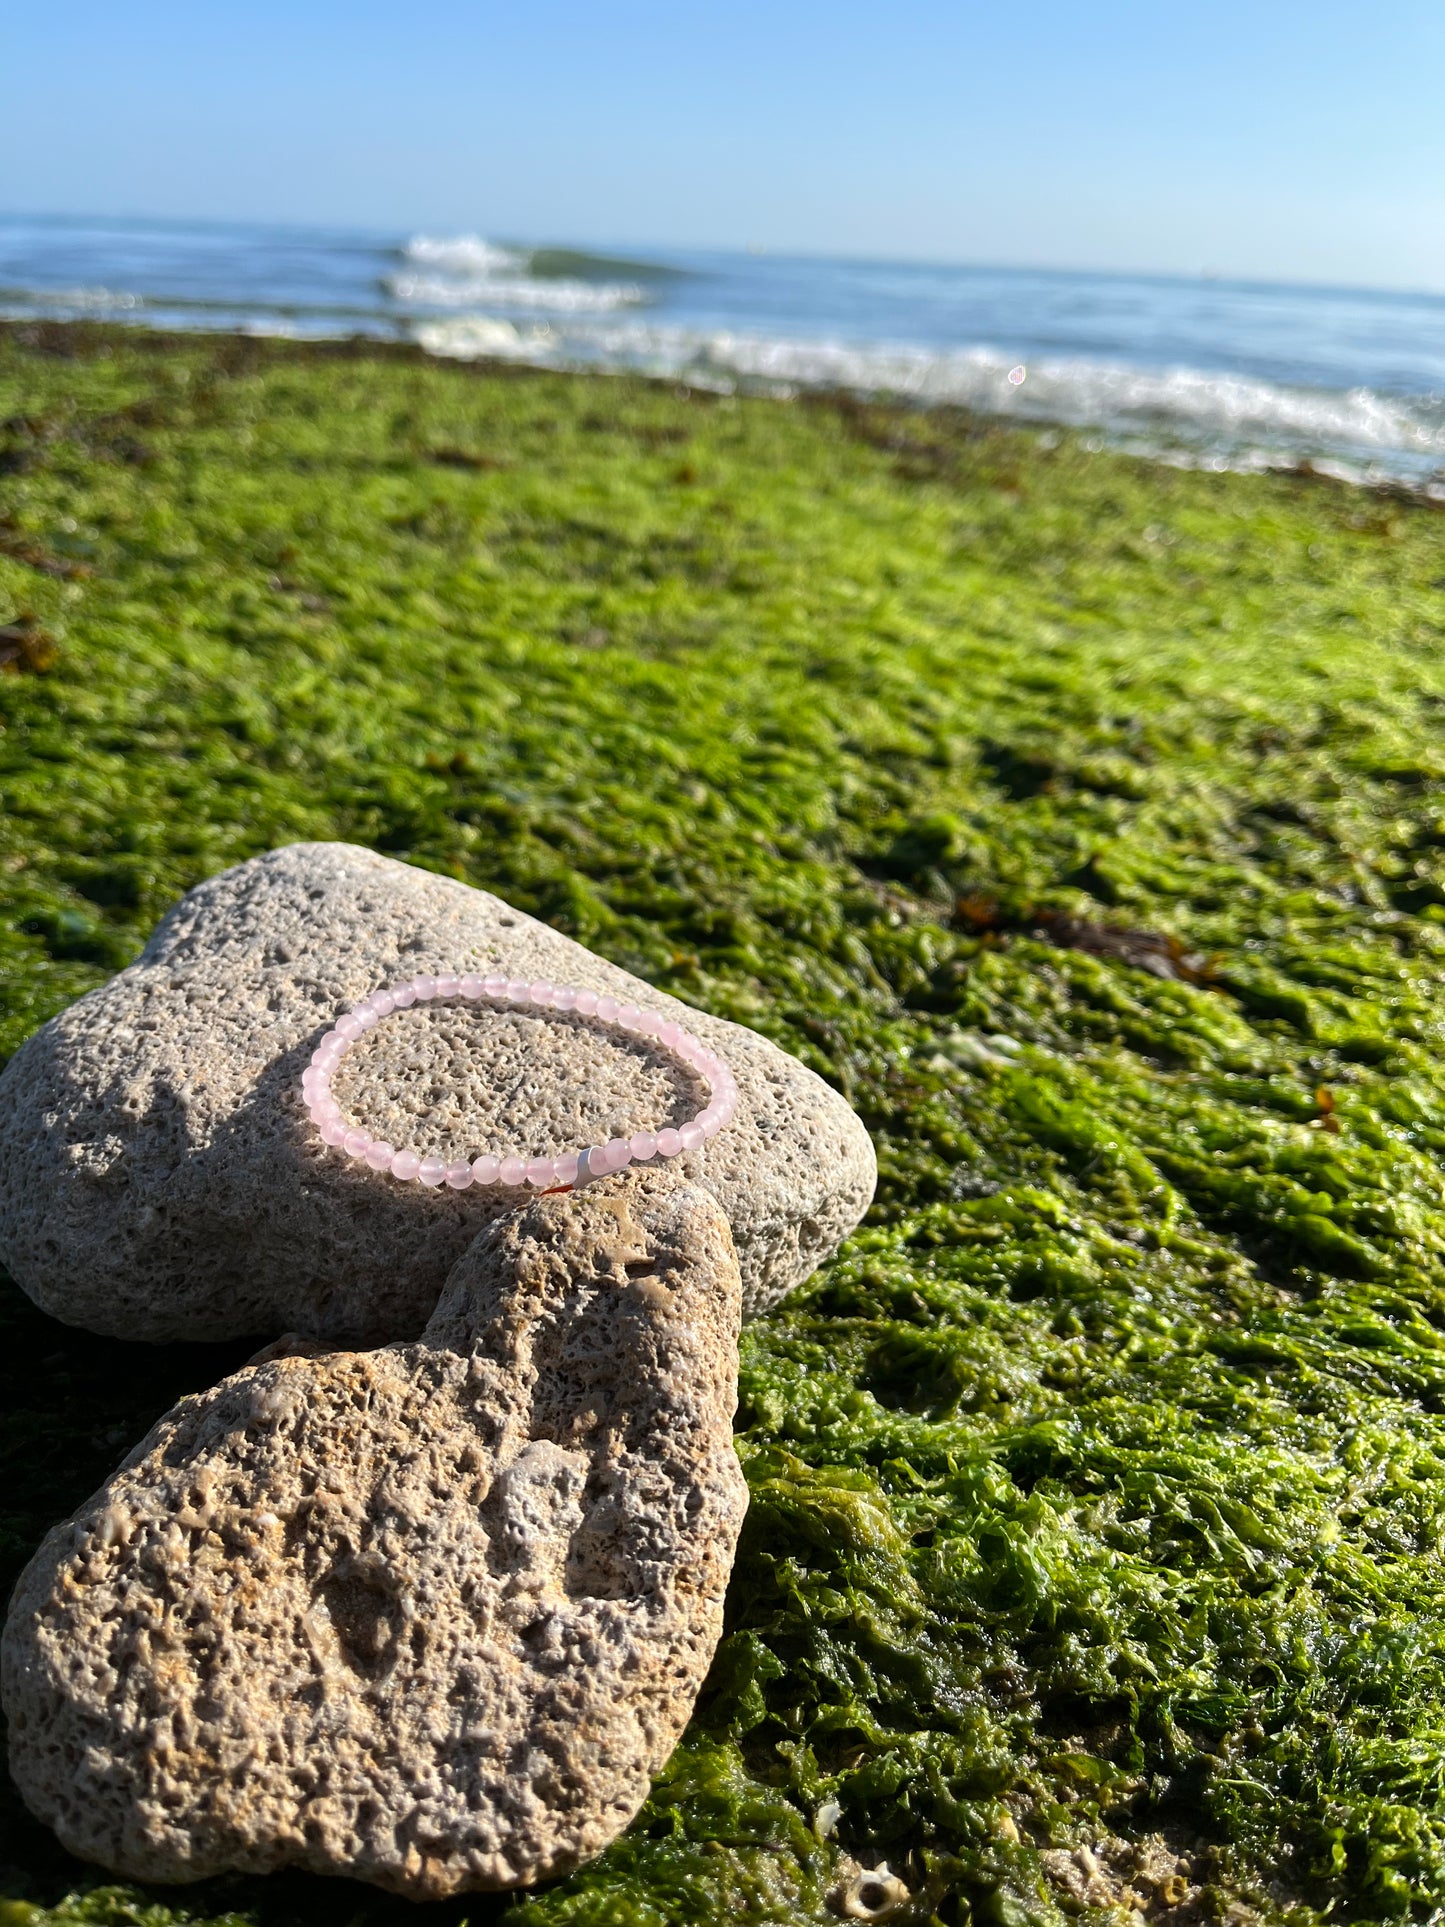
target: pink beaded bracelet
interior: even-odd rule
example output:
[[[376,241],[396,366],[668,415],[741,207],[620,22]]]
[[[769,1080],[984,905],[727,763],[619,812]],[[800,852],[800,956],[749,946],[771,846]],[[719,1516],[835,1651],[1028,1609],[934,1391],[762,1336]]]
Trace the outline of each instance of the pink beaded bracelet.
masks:
[[[591,990],[489,976],[447,973],[437,976],[423,975],[372,994],[340,1019],[322,1039],[301,1079],[304,1100],[323,1141],[376,1170],[434,1187],[444,1183],[458,1191],[474,1184],[528,1185],[540,1190],[564,1188],[622,1170],[626,1165],[696,1149],[728,1123],[736,1111],[737,1087],[727,1064],[687,1030],[663,1016]],[[453,1162],[395,1147],[347,1121],[331,1092],[331,1078],[344,1053],[388,1014],[418,1002],[454,998],[576,1012],[654,1040],[703,1079],[710,1091],[707,1107],[679,1128],[642,1132],[553,1158],[490,1155]]]

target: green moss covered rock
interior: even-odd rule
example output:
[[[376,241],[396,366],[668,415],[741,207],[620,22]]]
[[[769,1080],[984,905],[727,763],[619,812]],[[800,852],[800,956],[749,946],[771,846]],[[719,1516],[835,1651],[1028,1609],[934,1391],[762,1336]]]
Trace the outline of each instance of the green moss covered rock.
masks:
[[[16,641],[0,683],[0,953],[7,1047],[124,962],[179,892],[238,858],[302,837],[343,837],[487,886],[696,1006],[752,1024],[829,1077],[866,1119],[880,1152],[880,1195],[867,1225],[807,1289],[745,1333],[739,1444],[753,1491],[721,1649],[693,1724],[631,1832],[590,1869],[506,1908],[511,1927],[836,1920],[859,1870],[883,1861],[910,1892],[895,1920],[1043,1924],[1129,1906],[1182,1922],[1425,1919],[1445,1904],[1445,1200],[1440,968],[1445,942],[1445,522],[1436,508],[1309,478],[1181,473],[1024,431],[831,400],[784,406],[624,381],[430,365],[407,352],[23,328],[0,342],[0,624]],[[180,1391],[214,1382],[233,1354],[135,1349],[70,1335],[8,1295],[4,1549],[10,1572]],[[2,1853],[15,1924],[400,1918],[342,1885],[219,1882],[184,1901],[101,1885],[9,1806]]]

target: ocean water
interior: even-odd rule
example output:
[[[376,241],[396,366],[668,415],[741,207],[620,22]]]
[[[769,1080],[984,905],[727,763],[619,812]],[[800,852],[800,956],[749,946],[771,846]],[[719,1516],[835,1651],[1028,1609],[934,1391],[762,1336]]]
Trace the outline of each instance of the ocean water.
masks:
[[[823,385],[1078,427],[1167,461],[1225,468],[1312,465],[1358,483],[1402,483],[1445,501],[1445,296],[1252,283],[681,250],[597,252],[470,234],[405,235],[333,229],[0,217],[0,315],[89,316],[158,326],[316,336],[362,334],[411,340],[440,357],[499,357],[551,366],[638,370],[715,388],[789,393]]]

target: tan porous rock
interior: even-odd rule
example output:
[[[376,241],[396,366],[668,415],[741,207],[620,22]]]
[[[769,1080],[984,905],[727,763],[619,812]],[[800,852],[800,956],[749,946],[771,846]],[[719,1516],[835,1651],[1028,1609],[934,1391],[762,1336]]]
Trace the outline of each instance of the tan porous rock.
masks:
[[[327,1025],[363,996],[402,976],[466,969],[577,984],[680,1018],[731,1064],[740,1091],[736,1117],[715,1139],[677,1161],[723,1204],[732,1226],[749,1314],[765,1308],[815,1269],[859,1221],[872,1196],[876,1171],[869,1137],[842,1098],[800,1063],[746,1028],[695,1012],[491,895],[347,844],[298,844],[250,861],[196,888],[165,918],[136,964],[56,1017],[24,1045],[0,1076],[0,1260],[35,1301],[62,1321],[133,1339],[213,1339],[294,1329],[338,1343],[379,1343],[421,1331],[450,1268],[485,1223],[518,1207],[518,1192],[499,1187],[433,1191],[376,1174],[323,1147],[299,1104],[300,1075]],[[458,1002],[417,1006],[388,1018],[347,1055],[336,1093],[374,1135],[452,1160],[508,1148],[539,1157],[686,1119],[704,1095],[682,1068],[648,1041],[557,1012],[532,1014]]]
[[[736,1395],[739,1279],[726,1219],[713,1197],[660,1171],[543,1199],[485,1230],[454,1270],[424,1339],[374,1351],[270,1356],[173,1409],[86,1506],[50,1534],[17,1585],[1,1653],[12,1772],[27,1803],[72,1852],[132,1878],[168,1882],[294,1866],[364,1879],[415,1898],[534,1883],[595,1854],[626,1826],[682,1730],[720,1634],[723,1594],[747,1497],[729,1429]]]

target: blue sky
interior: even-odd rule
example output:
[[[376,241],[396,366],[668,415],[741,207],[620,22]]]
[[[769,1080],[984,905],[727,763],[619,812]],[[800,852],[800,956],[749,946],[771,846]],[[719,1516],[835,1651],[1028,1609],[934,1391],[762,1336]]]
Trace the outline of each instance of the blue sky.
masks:
[[[1031,7],[909,0],[772,1],[511,0],[511,4],[358,0],[252,0],[248,5],[72,0],[66,6],[11,8],[2,46],[10,81],[0,133],[0,204],[12,211],[282,219],[591,243],[741,246],[920,259],[1222,274],[1445,289],[1445,0],[1154,0],[1039,0]]]

